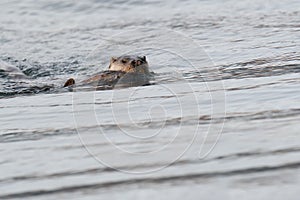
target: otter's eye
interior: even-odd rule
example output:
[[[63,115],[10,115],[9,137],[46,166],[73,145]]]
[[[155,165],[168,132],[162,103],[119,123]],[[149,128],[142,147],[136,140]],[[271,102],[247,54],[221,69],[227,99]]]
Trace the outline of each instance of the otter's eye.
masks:
[[[118,59],[114,57],[111,57],[110,63],[111,62],[112,63],[116,61]]]
[[[142,61],[138,60],[137,62],[137,66],[141,65],[142,63]]]
[[[136,65],[136,61],[134,59],[132,62],[131,60],[131,64],[134,68]]]
[[[123,59],[123,60],[121,61],[124,65],[127,61]]]

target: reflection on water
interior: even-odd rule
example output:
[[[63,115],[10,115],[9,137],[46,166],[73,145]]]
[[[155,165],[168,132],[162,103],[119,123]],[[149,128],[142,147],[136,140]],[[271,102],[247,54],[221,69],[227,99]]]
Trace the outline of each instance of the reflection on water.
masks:
[[[92,0],[79,2],[69,1],[38,1],[28,0],[17,2],[4,0],[0,4],[0,45],[0,128],[0,165],[1,169],[0,186],[0,199],[67,199],[150,198],[194,199],[199,196],[208,199],[256,198],[269,199],[271,193],[274,199],[296,199],[299,185],[299,138],[300,98],[299,9],[300,5],[298,1],[213,1],[113,1],[107,2]],[[82,80],[108,67],[110,57],[133,53],[146,55],[155,77],[148,86],[97,91],[93,88],[77,88],[72,92],[62,86],[70,76]]]

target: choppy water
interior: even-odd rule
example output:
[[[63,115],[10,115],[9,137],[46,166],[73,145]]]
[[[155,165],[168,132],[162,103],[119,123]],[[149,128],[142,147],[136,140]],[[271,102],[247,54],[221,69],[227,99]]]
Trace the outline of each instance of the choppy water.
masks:
[[[32,0],[16,1],[0,0],[0,27],[0,108],[0,199],[154,199],[200,199],[298,199],[300,180],[300,138],[299,134],[300,104],[300,5],[299,1],[234,1],[106,1],[90,0],[84,1]],[[83,90],[69,91],[61,87],[67,78],[74,77],[79,80],[106,68],[110,57],[128,53],[146,55],[152,70],[156,74],[151,86],[125,88],[105,91]]]

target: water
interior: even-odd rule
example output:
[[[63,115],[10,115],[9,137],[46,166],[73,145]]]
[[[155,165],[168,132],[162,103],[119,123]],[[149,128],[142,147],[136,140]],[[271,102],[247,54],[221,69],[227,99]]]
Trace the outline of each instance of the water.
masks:
[[[218,1],[103,1],[91,0],[79,2],[71,1],[13,1],[1,0],[0,5],[0,65],[0,108],[1,127],[0,138],[0,199],[133,199],[167,198],[176,199],[255,199],[296,199],[299,195],[300,173],[300,145],[299,140],[300,98],[299,79],[300,65],[300,1]],[[149,86],[100,91],[79,88],[72,92],[61,87],[70,76],[80,80],[107,68],[110,56],[118,56],[124,53],[133,53],[146,55],[152,71],[156,73],[154,83]],[[20,75],[20,69],[26,76]]]

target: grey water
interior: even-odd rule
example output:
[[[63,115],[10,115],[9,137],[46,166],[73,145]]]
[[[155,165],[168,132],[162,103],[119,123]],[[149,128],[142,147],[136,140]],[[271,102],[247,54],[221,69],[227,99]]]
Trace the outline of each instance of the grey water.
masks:
[[[0,0],[0,199],[209,199],[298,199],[300,192],[300,44],[300,2],[296,0],[239,1],[235,0],[139,1],[59,0]],[[80,81],[108,67],[110,57],[125,54],[145,55],[155,76],[150,85],[109,90],[96,90],[92,87],[68,89],[61,87],[70,76]]]

